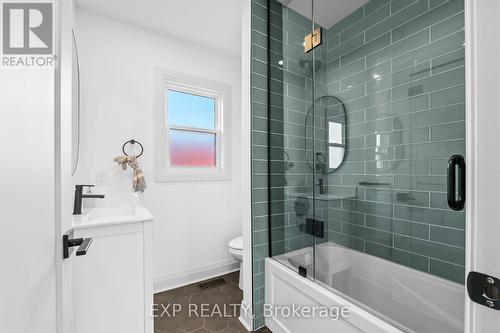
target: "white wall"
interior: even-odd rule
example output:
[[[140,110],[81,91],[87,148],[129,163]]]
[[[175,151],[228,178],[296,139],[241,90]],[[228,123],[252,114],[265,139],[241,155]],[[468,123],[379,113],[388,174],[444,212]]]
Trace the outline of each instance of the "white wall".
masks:
[[[240,94],[241,68],[240,59],[205,49],[189,43],[121,22],[81,8],[76,9],[76,29],[81,67],[82,89],[82,138],[80,164],[73,182],[83,184],[96,182],[95,170],[110,170],[109,184],[103,190],[110,196],[112,192],[131,191],[131,171],[123,173],[112,161],[114,157],[120,155],[122,144],[132,138],[140,141],[146,150],[140,160],[141,166],[145,174],[148,187],[142,197],[145,204],[155,218],[154,227],[154,269],[156,289],[168,287],[166,280],[217,267],[224,269],[237,267],[226,249],[229,239],[241,235],[241,168],[239,148],[240,144]],[[230,181],[218,182],[155,183],[154,178],[154,67],[159,67],[226,83],[232,86],[231,124],[232,128],[232,177]]]

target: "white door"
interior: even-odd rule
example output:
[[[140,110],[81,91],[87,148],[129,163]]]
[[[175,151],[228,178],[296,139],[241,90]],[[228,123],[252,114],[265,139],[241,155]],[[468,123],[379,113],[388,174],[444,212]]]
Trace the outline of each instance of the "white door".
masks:
[[[0,136],[2,141],[0,156],[1,183],[0,200],[1,231],[0,252],[0,332],[57,332],[58,320],[56,308],[58,293],[57,278],[55,222],[56,218],[55,161],[55,72],[53,68],[24,68],[17,66],[9,68],[0,67]],[[13,17],[13,11],[2,8],[4,14]],[[23,9],[25,14],[29,11],[25,8],[16,10],[18,14]]]
[[[467,270],[483,273],[493,278],[494,286],[499,286],[500,268],[500,112],[500,0],[466,0],[467,55],[468,93],[468,148],[467,152],[468,164],[468,192],[467,206],[468,234],[467,247],[468,251]],[[477,333],[500,331],[500,310],[491,309],[500,303],[495,301],[485,302],[488,306],[480,305],[466,298],[466,331]],[[473,284],[480,291],[485,289],[484,281]],[[491,287],[488,293],[491,297],[495,289]]]
[[[73,0],[56,0],[58,32],[58,41],[59,66],[56,72],[56,87],[55,104],[56,116],[55,123],[56,143],[55,147],[56,175],[55,183],[56,193],[56,217],[55,238],[57,271],[58,323],[58,333],[74,333],[73,275],[73,262],[75,254],[67,259],[63,259],[62,250],[62,236],[72,230],[73,190],[71,177],[72,169],[72,144],[72,117],[74,117],[72,89],[75,84],[74,79],[73,61],[74,63],[72,33],[74,4]]]
[[[0,192],[1,239],[0,244],[0,261],[1,265],[0,284],[0,332],[56,332],[56,280],[54,220],[54,70],[8,70],[0,69],[0,132],[2,140],[0,159],[2,179],[2,188]]]
[[[62,262],[61,235],[71,222],[71,202],[69,165],[70,153],[68,146],[70,131],[68,111],[65,105],[68,101],[67,84],[68,77],[63,77],[61,69],[68,62],[68,57],[61,57],[60,30],[61,18],[65,10],[65,24],[68,24],[68,11],[72,10],[72,2],[65,0],[53,0],[53,8],[54,52],[61,61],[56,68],[13,67],[0,69],[0,130],[3,151],[0,155],[2,178],[2,190],[0,194],[0,211],[2,230],[2,240],[0,244],[0,261],[1,265],[0,284],[0,332],[59,332],[72,333],[71,280],[66,277],[72,273],[70,263]],[[12,18],[13,13],[9,10],[0,16]],[[24,15],[33,15],[25,7]],[[42,20],[46,20],[49,16],[42,15]],[[2,6],[0,11],[6,11],[6,7]],[[8,35],[3,31],[2,38]]]

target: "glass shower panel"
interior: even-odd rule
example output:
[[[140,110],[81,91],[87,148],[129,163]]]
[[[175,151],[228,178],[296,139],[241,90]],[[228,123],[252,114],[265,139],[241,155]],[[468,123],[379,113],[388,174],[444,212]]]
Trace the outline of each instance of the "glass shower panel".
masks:
[[[269,46],[268,63],[269,75],[268,79],[269,95],[268,122],[269,162],[268,166],[269,184],[269,220],[270,252],[273,257],[295,271],[301,266],[308,277],[313,278],[314,248],[314,237],[306,232],[306,221],[314,218],[315,209],[312,171],[307,163],[304,148],[307,142],[313,143],[312,133],[306,137],[304,126],[306,117],[313,104],[313,96],[312,53],[304,53],[304,37],[311,32],[312,1],[285,1],[285,5],[278,1],[271,0],[269,14]],[[291,8],[297,4],[302,9],[300,13]]]
[[[314,112],[304,123],[306,139],[313,131],[314,142],[306,141],[305,153],[308,167],[314,170],[315,218],[324,222],[325,235],[315,239],[315,276],[317,282],[406,331],[421,331],[427,321],[439,332],[463,332],[463,318],[436,305],[435,300],[418,299],[416,290],[420,288],[463,289],[465,270],[465,211],[452,211],[447,204],[447,162],[451,155],[465,155],[465,135],[464,0],[437,1],[419,0],[346,1],[353,8],[341,18],[334,2],[315,1],[314,21],[322,28],[322,44],[313,50]],[[410,318],[404,313],[415,313]]]

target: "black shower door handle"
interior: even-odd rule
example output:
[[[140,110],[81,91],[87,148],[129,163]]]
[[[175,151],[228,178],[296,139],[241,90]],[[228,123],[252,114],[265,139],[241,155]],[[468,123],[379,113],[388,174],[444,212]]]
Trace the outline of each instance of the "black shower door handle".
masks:
[[[448,175],[447,184],[447,199],[449,207],[453,210],[458,211],[463,210],[465,205],[466,187],[466,173],[465,160],[463,156],[459,155],[454,155],[449,158],[448,164],[447,177]],[[457,174],[456,176],[457,169],[459,173],[457,178]],[[458,191],[457,188],[457,182],[458,184]]]

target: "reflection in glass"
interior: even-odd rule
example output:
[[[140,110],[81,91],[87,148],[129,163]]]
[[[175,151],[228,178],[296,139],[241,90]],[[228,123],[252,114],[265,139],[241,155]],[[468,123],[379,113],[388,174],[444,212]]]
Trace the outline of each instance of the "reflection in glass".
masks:
[[[343,160],[345,153],[345,148],[341,147],[334,146],[330,146],[329,149],[329,168],[332,169],[336,169],[339,167]]]
[[[329,125],[329,143],[332,144],[341,144],[343,143],[342,132],[342,124],[335,122],[331,122],[330,120]]]

